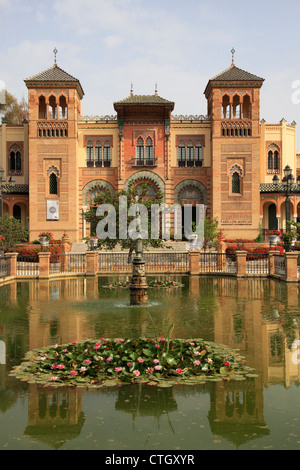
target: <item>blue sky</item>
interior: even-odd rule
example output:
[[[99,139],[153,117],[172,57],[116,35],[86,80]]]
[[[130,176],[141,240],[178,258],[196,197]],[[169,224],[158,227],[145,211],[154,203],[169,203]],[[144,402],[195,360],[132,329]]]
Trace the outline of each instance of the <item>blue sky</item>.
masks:
[[[293,82],[300,80],[299,41],[300,0],[254,0],[250,2],[231,2],[200,0],[84,0],[0,0],[0,15],[1,19],[0,80],[5,82],[7,90],[19,98],[28,94],[23,80],[52,66],[54,61],[53,48],[58,48],[57,61],[60,67],[79,79],[85,92],[82,104],[82,115],[95,115],[114,114],[113,102],[128,97],[132,81],[135,94],[153,94],[157,82],[159,95],[175,102],[174,114],[206,114],[206,102],[203,92],[209,79],[230,66],[232,46],[236,49],[235,62],[238,67],[265,78],[261,99],[261,117],[270,123],[277,123],[284,117],[289,124],[294,120],[298,123],[300,132],[300,105],[293,101]],[[298,146],[300,149],[300,136],[298,131]]]

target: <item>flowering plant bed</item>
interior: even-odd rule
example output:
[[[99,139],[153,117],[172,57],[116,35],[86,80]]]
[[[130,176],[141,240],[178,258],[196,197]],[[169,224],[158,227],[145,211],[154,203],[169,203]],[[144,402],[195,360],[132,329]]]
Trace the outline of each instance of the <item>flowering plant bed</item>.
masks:
[[[279,237],[281,236],[281,232],[278,230],[272,230],[267,232],[267,236],[275,236]]]
[[[11,374],[19,379],[32,383],[37,383],[47,386],[73,386],[95,388],[128,384],[133,383],[147,383],[154,386],[169,387],[178,384],[192,385],[212,381],[244,380],[248,377],[255,377],[254,369],[244,366],[243,357],[239,356],[236,350],[231,350],[224,346],[206,342],[200,339],[188,340],[159,338],[155,339],[108,339],[102,338],[98,341],[90,340],[35,350],[28,353],[21,365],[15,367]]]

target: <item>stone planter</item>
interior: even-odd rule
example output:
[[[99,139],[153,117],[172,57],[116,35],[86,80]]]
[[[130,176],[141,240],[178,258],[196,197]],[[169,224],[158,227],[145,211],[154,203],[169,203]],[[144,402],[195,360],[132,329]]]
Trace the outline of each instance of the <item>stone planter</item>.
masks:
[[[98,239],[89,239],[89,246],[90,250],[95,250],[97,247],[98,243]]]
[[[277,245],[278,241],[279,241],[279,237],[276,235],[268,235],[268,240],[271,246],[272,245]]]

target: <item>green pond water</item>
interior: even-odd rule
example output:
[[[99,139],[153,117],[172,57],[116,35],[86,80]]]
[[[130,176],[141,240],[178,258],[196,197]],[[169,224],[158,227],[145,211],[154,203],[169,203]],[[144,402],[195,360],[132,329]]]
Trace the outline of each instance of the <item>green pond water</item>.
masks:
[[[300,343],[299,289],[297,285],[262,279],[237,280],[232,278],[177,277],[173,279],[184,283],[184,287],[170,290],[149,290],[149,305],[141,307],[129,307],[129,290],[109,290],[101,287],[112,280],[104,277],[84,279],[78,278],[48,281],[20,281],[0,287],[0,450],[6,450],[146,450],[154,452],[165,450],[261,450],[300,450],[300,371],[298,350]],[[21,381],[9,375],[13,367],[19,364],[27,352],[36,348],[93,338],[108,337],[112,338],[165,336],[170,324],[174,324],[172,338],[201,338],[223,344],[240,351],[248,366],[255,368],[257,376],[243,381],[218,382],[195,386],[179,385],[165,389],[143,384],[93,390],[70,388],[47,388]]]

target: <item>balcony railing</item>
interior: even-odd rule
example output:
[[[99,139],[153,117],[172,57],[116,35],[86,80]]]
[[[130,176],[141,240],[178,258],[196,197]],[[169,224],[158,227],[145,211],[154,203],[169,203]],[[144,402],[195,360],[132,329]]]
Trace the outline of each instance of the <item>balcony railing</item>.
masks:
[[[183,167],[181,168],[188,167],[203,167],[203,160],[196,161],[192,161],[178,160],[178,167]]]
[[[95,168],[93,167],[100,168],[107,168],[111,167],[111,160],[104,161],[102,160],[86,160],[86,166],[89,168]]]
[[[153,167],[157,166],[157,158],[142,158],[144,159],[138,158],[134,158],[130,161],[132,162],[132,166],[148,166]]]

